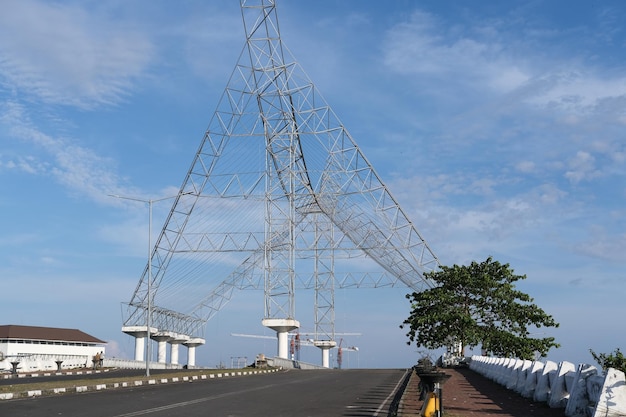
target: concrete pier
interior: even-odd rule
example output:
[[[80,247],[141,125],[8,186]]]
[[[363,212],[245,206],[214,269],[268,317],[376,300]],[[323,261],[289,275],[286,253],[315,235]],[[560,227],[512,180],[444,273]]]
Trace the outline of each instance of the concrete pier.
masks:
[[[184,343],[190,340],[190,336],[174,333],[173,338],[169,340],[170,348],[170,361],[172,365],[179,365],[179,346]]]
[[[206,343],[205,339],[199,338],[191,338],[182,344],[188,348],[188,356],[187,367],[195,367],[195,348]]]
[[[315,346],[321,349],[322,353],[322,366],[325,368],[330,368],[330,358],[329,351],[337,345],[335,341],[327,340],[317,340],[313,342]]]
[[[289,346],[288,333],[300,327],[300,323],[296,320],[292,319],[283,319],[267,318],[262,320],[262,325],[276,331],[277,335],[277,342],[278,346],[277,351],[277,357],[285,359],[289,359]]]
[[[140,361],[144,360],[145,344],[145,340],[148,334],[147,329],[149,328],[146,326],[123,326],[121,331],[135,338],[135,360]],[[156,333],[158,329],[150,327],[150,333]]]
[[[166,331],[162,332],[158,331],[151,334],[151,339],[154,340],[158,343],[157,356],[157,361],[160,363],[166,363],[167,346],[167,342],[173,339],[173,333]]]

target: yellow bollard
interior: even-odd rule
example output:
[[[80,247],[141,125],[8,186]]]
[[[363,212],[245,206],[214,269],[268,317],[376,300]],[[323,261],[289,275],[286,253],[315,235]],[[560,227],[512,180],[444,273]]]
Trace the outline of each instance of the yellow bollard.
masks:
[[[428,392],[428,396],[424,402],[421,413],[421,417],[436,417],[438,409],[438,400],[436,394],[432,392]]]

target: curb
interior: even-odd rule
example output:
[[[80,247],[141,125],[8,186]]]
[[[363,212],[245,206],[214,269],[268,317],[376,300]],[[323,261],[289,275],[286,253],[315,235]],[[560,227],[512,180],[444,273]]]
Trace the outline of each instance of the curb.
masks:
[[[138,380],[127,382],[119,382],[103,384],[86,385],[69,388],[64,387],[39,390],[31,390],[0,394],[0,400],[8,400],[22,398],[31,398],[45,396],[52,396],[62,394],[100,391],[102,390],[135,387],[146,385],[161,385],[171,383],[190,382],[228,377],[244,376],[269,373],[277,372],[281,369],[273,369],[269,370],[240,371],[195,375],[179,377],[163,378],[154,378],[146,380]]]
[[[419,398],[419,389],[418,391],[419,378],[416,373],[411,370],[411,373],[405,386],[397,409],[396,416],[401,417],[419,417],[421,414],[421,409],[418,398]]]
[[[3,374],[0,378],[3,379],[12,379],[16,378],[20,379],[25,378],[32,378],[52,376],[77,375],[87,375],[94,374],[103,373],[109,372],[109,369],[96,370],[92,370],[86,369],[87,370],[69,371],[47,372],[37,373],[27,374],[29,373],[7,374]]]

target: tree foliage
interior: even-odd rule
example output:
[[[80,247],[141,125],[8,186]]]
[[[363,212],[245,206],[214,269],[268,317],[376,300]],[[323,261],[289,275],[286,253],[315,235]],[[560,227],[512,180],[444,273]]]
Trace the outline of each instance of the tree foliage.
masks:
[[[409,346],[413,341],[417,346],[434,349],[450,345],[451,341],[460,342],[464,353],[466,347],[473,347],[481,345],[484,350],[498,356],[532,359],[537,352],[542,357],[546,355],[550,348],[559,346],[553,337],[537,338],[531,337],[531,330],[542,327],[559,327],[554,319],[533,303],[533,298],[515,288],[515,283],[527,277],[523,275],[515,275],[509,264],[501,264],[490,257],[482,263],[473,262],[468,266],[442,266],[441,270],[424,274],[438,285],[425,291],[406,294],[412,305],[411,314],[400,327],[408,329]]]
[[[616,369],[626,373],[626,358],[619,348],[617,348],[614,353],[608,354],[601,353],[597,354],[592,350],[590,348],[590,352],[595,360],[599,363],[605,372],[609,368]]]

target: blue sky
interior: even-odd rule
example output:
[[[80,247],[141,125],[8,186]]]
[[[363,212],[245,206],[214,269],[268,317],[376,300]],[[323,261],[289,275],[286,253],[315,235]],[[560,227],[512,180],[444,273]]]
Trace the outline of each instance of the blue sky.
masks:
[[[465,264],[492,256],[528,278],[518,285],[562,325],[549,333],[563,345],[548,354],[553,361],[592,362],[588,349],[607,353],[625,345],[624,301],[626,297],[626,62],[625,6],[619,1],[482,1],[392,1],[322,0],[314,2],[277,2],[282,39],[336,113],[444,265]],[[177,193],[245,41],[238,1],[216,1],[44,1],[22,0],[4,3],[0,21],[0,235],[1,323],[77,328],[109,342],[109,354],[132,357],[133,339],[121,333],[121,302],[130,300],[147,258],[147,206],[110,198],[108,194],[155,198]],[[409,367],[422,353],[406,345],[405,332],[397,327],[410,312],[404,289],[339,290],[336,302],[337,332],[361,332],[360,337],[346,336],[344,345],[358,345],[359,354],[347,353],[343,365],[367,367]],[[273,340],[230,337],[230,332],[271,335],[259,324],[263,314],[263,294],[252,292],[240,293],[206,327],[207,344],[197,350],[198,365],[228,364],[231,357],[276,352]],[[295,306],[305,331],[313,330],[308,315],[313,303],[305,293]],[[154,206],[154,233],[158,232],[169,207],[165,201]],[[311,347],[302,357],[318,363],[321,354]]]

